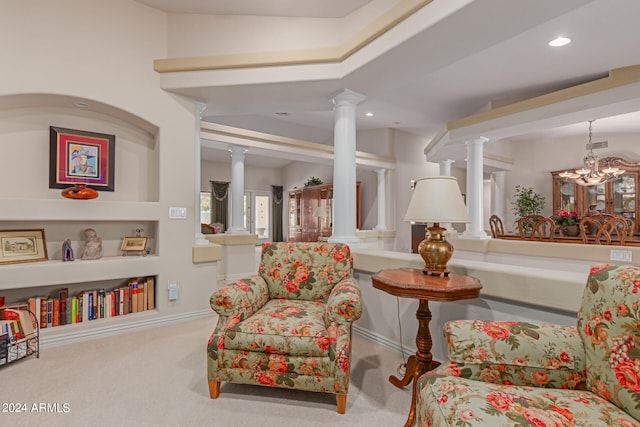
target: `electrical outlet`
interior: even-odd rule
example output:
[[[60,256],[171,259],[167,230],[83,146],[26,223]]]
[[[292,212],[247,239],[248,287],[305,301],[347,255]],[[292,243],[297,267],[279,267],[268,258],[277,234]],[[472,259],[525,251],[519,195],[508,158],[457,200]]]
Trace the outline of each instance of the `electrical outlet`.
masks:
[[[628,250],[616,250],[612,249],[610,252],[610,259],[611,261],[615,261],[632,262],[632,252]]]
[[[177,283],[169,283],[168,287],[169,295],[169,299],[170,301],[174,301],[178,299],[178,287]]]

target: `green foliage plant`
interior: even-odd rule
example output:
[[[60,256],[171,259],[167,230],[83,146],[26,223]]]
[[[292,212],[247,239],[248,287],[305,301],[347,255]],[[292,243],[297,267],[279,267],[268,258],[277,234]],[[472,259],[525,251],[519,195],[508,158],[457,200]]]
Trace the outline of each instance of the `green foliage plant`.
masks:
[[[513,207],[513,212],[515,215],[517,220],[528,215],[533,215],[540,214],[544,208],[545,202],[545,197],[535,192],[535,190],[531,187],[527,187],[516,185],[515,188],[515,199],[512,203]]]

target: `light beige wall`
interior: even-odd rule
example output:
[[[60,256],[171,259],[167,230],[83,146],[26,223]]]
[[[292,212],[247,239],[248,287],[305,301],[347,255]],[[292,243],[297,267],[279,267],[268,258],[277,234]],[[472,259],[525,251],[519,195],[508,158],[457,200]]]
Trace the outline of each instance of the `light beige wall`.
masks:
[[[121,137],[119,176],[116,174],[116,192],[103,200],[135,197],[159,200],[160,212],[157,250],[163,260],[158,275],[158,306],[162,316],[208,309],[207,295],[215,286],[215,264],[193,266],[191,259],[191,248],[194,242],[195,181],[193,175],[195,136],[193,104],[160,90],[159,77],[153,70],[153,59],[166,56],[166,16],[131,0],[113,0],[106,2],[99,0],[36,0],[27,2],[3,2],[0,17],[0,49],[4,66],[0,67],[0,98],[16,94],[55,94],[97,101],[143,119],[159,129],[153,143],[147,137],[139,139],[119,126],[117,122],[97,117],[85,120],[66,111],[42,111],[25,126],[19,113],[13,117],[4,116],[0,141],[0,159],[10,152],[13,161],[4,164],[13,176],[48,170],[48,155],[16,156],[16,141],[11,135],[20,134],[20,140],[33,147],[40,146],[45,154],[48,146],[47,130],[30,131],[31,125],[64,124],[115,131],[116,137],[116,151]],[[143,184],[140,178],[121,170],[126,166],[136,168],[121,155],[141,159],[154,145],[157,157],[152,161],[160,171],[159,176],[151,176],[157,183]],[[22,190],[26,196],[42,197],[43,189],[48,187],[46,180],[28,181]],[[187,207],[187,220],[169,220],[164,214],[172,206]],[[176,281],[180,287],[180,299],[175,302],[168,302],[166,286],[169,281]],[[142,168],[151,167],[142,160]],[[78,201],[70,201],[69,210]],[[41,209],[48,209],[44,201]]]
[[[585,130],[585,137],[569,138],[525,140],[511,143],[510,147],[514,161],[513,170],[506,173],[505,180],[505,191],[507,199],[507,216],[504,226],[513,227],[514,218],[512,204],[516,184],[533,188],[544,197],[546,201],[543,215],[549,216],[553,214],[552,209],[552,184],[550,172],[556,170],[573,169],[582,166],[583,158],[586,153],[585,145],[588,141],[588,134]],[[640,153],[637,148],[640,136],[629,136],[594,134],[594,142],[608,140],[608,148],[593,151],[601,158],[612,156],[623,157],[630,161],[640,161]],[[594,125],[594,131],[598,128]]]
[[[257,190],[272,191],[271,185],[282,185],[282,170],[275,168],[266,168],[250,165],[245,166],[245,174],[244,181],[246,190]],[[216,181],[231,182],[231,163],[205,161],[201,161],[201,189],[204,191],[210,189],[210,181]]]
[[[429,176],[439,175],[439,165],[434,163],[427,163],[423,151],[424,147],[426,143],[424,139],[408,133],[400,131],[394,131],[394,156],[397,161],[395,173],[395,184],[394,188],[396,204],[395,205],[395,222],[397,249],[400,252],[411,252],[411,233],[410,224],[402,220],[410,201],[411,196],[410,181],[424,177]]]

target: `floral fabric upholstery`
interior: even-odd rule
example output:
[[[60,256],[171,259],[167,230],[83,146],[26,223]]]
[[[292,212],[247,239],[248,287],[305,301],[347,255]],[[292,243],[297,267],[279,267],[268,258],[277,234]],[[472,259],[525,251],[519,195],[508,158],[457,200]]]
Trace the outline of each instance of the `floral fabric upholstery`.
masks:
[[[452,321],[445,325],[444,332],[448,348],[449,359],[436,369],[423,375],[417,382],[417,426],[639,426],[640,404],[640,356],[639,311],[640,267],[604,265],[591,268],[578,317],[577,327],[519,322]]]
[[[211,296],[211,307],[219,316],[217,324],[208,342],[207,351],[209,381],[218,382],[224,381],[341,394],[348,394],[351,347],[351,324],[361,316],[362,310],[360,289],[353,276],[352,259],[348,246],[340,243],[274,243],[263,245],[259,274],[220,289]]]
[[[271,299],[280,298],[325,302],[334,286],[343,279],[353,276],[353,262],[348,245],[341,244],[288,243],[264,243],[262,249],[262,255],[258,273],[265,279],[269,289],[269,295]]]
[[[613,403],[636,418],[640,419],[640,296],[640,268],[630,266],[616,267],[609,264],[592,268],[578,316],[578,327],[584,343],[588,367],[587,376],[587,386],[590,390]]]

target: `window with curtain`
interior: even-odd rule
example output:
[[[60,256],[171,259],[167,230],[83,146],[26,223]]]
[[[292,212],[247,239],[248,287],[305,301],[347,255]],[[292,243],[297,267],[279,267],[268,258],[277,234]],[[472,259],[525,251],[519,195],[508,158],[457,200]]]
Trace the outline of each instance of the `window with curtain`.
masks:
[[[226,182],[210,181],[211,185],[211,193],[212,197],[211,202],[211,224],[216,223],[222,224],[222,230],[226,231],[228,227],[228,195],[230,183]]]
[[[272,236],[274,242],[283,242],[283,186],[272,186],[272,191],[273,195],[272,200],[272,228],[273,232]]]

